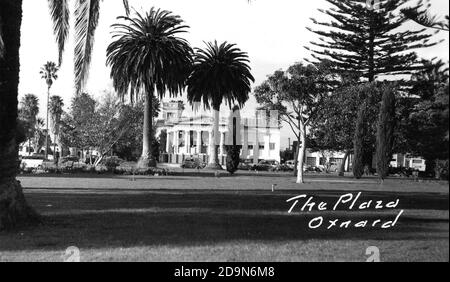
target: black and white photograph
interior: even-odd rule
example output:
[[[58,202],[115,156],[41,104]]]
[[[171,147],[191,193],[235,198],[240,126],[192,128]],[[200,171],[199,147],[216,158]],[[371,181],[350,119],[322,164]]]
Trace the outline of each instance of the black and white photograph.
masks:
[[[21,262],[81,263],[102,262],[129,262],[166,263],[168,267],[154,267],[169,278],[205,280],[258,278],[262,280],[282,277],[284,263],[321,262],[449,262],[449,2],[445,0],[25,0],[0,0],[0,263]]]

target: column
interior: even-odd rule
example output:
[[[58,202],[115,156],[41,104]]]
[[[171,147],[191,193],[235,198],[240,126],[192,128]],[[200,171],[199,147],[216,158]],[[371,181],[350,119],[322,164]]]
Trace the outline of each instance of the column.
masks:
[[[197,131],[197,154],[201,154],[202,137],[202,131]]]
[[[224,143],[225,139],[224,134],[226,133],[220,132],[220,149],[219,154],[223,156],[226,153],[224,149]]]
[[[259,162],[259,131],[257,126],[256,124],[255,133],[255,144],[253,152],[254,152],[254,164],[258,164]]]
[[[249,155],[248,152],[248,148],[249,144],[248,139],[249,135],[247,122],[246,121],[243,127],[243,145],[242,154],[241,158],[243,159],[247,159]]]
[[[166,147],[166,151],[169,155],[170,153],[170,134],[171,134],[168,130],[167,134]]]
[[[270,142],[271,138],[270,133],[266,135],[264,139],[265,139],[265,150],[266,158],[271,159],[272,159],[270,148]]]
[[[174,154],[178,154],[179,150],[179,131],[177,130],[175,131],[174,132]]]
[[[190,132],[191,131],[187,130],[185,132],[185,142],[186,154],[189,155],[191,154],[190,149]]]
[[[208,145],[209,143],[208,150],[208,155],[209,159],[208,163],[211,164],[215,164],[214,155],[214,149],[215,145],[214,140],[214,133],[212,129],[209,129],[208,133],[209,135],[209,140]]]

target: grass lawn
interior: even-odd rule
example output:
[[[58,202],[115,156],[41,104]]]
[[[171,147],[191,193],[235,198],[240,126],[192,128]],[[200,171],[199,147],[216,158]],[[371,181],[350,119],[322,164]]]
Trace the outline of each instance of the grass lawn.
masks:
[[[349,178],[310,176],[304,186],[295,185],[293,176],[243,173],[235,177],[216,178],[206,174],[188,176],[142,177],[138,178],[103,176],[88,178],[82,177],[20,177],[28,200],[43,216],[44,225],[33,228],[22,228],[13,232],[0,232],[0,261],[63,261],[62,255],[68,246],[75,246],[81,249],[81,261],[304,261],[363,261],[367,260],[366,250],[370,245],[380,248],[382,261],[449,261],[449,183],[419,183],[398,179],[389,180],[383,185],[379,185],[375,179],[356,181]],[[317,201],[334,203],[342,194],[363,192],[361,200],[401,200],[396,210],[376,210],[352,211],[342,208],[334,212],[288,212],[290,205],[285,201],[300,194],[315,196]],[[327,219],[337,219],[357,221],[379,219],[386,221],[394,219],[400,210],[405,210],[397,225],[393,229],[370,228],[330,229],[322,228],[314,230],[308,228],[309,221],[319,215]],[[273,193],[272,184],[278,185]]]

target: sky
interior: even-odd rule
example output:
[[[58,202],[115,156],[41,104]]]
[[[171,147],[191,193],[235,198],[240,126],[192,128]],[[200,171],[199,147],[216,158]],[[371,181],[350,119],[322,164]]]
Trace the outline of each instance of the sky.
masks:
[[[152,6],[171,11],[180,16],[190,28],[185,37],[193,47],[203,47],[205,41],[227,41],[235,44],[249,55],[253,75],[256,79],[254,87],[262,83],[267,76],[280,69],[285,69],[294,63],[310,58],[310,53],[302,47],[317,39],[316,35],[308,31],[306,27],[313,27],[310,18],[325,19],[317,9],[330,7],[325,0],[254,0],[249,3],[245,0],[129,0],[132,7],[138,11],[148,11]],[[31,92],[40,98],[41,116],[45,115],[46,85],[39,75],[40,67],[48,61],[57,61],[58,57],[57,46],[53,35],[47,0],[23,0],[23,14],[21,52],[21,67],[19,91],[19,98]],[[85,91],[99,99],[105,91],[112,91],[112,85],[109,75],[109,69],[106,65],[106,49],[111,41],[111,25],[116,22],[116,18],[124,14],[122,0],[106,0],[101,3],[100,21],[96,33],[89,78]],[[73,55],[73,30],[71,30],[58,80],[53,85],[51,94],[62,96],[67,107],[74,94]],[[417,52],[424,58],[440,57],[445,61],[449,60],[449,42],[448,33],[440,33],[435,39],[446,39],[443,44]],[[449,13],[449,2],[445,0],[431,0],[431,13],[438,15],[442,18]],[[257,105],[255,99],[251,98],[242,111],[242,115],[248,117],[254,113]],[[294,139],[288,125],[282,128],[282,148],[288,147],[288,138]],[[419,28],[416,24],[412,23],[407,28]],[[227,110],[223,106],[222,115],[227,115]]]

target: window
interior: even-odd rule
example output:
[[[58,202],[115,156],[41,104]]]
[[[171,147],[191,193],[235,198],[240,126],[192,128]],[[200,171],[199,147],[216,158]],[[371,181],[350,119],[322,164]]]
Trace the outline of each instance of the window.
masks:
[[[274,143],[270,143],[270,150],[273,151],[275,150],[276,146],[276,144]]]
[[[326,158],[320,158],[320,165],[324,166],[325,164],[326,166],[327,160]]]
[[[264,150],[265,148],[265,144],[264,143],[260,143],[259,146],[259,150]]]
[[[330,158],[330,163],[333,164],[342,164],[343,160],[342,158]]]
[[[312,157],[308,157],[307,160],[307,165],[315,167],[316,165],[316,163],[317,159]]]

